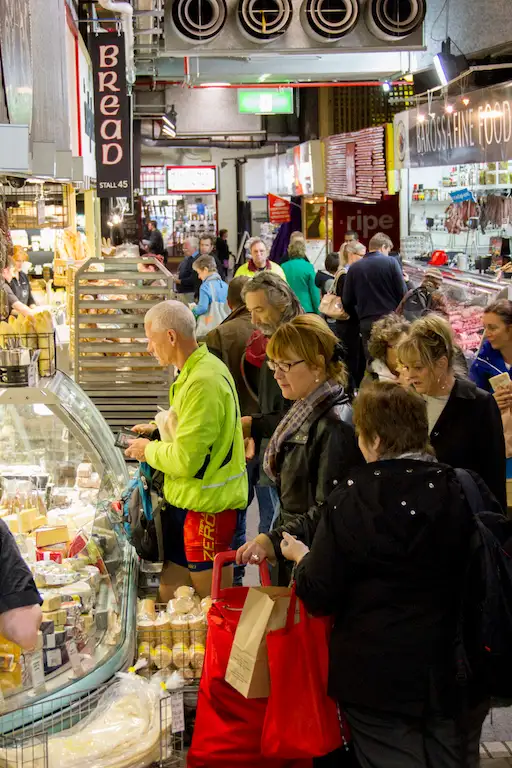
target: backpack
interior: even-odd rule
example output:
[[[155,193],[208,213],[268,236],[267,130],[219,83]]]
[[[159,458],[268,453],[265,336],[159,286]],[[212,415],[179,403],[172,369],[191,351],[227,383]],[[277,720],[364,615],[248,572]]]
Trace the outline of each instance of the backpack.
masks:
[[[130,482],[121,497],[121,501],[124,526],[128,539],[140,557],[151,562],[164,562],[164,552],[161,513],[166,502],[163,495],[164,475],[161,471],[155,470],[145,462],[141,462],[135,476]]]
[[[407,320],[412,321],[423,316],[431,311],[432,297],[430,293],[421,287],[419,287],[407,293],[398,308],[396,313],[403,315]]]
[[[458,615],[455,647],[456,677],[459,685],[464,686],[473,681],[488,695],[501,698],[512,698],[512,561],[486,523],[501,522],[496,519],[500,516],[482,510],[483,502],[477,484],[466,470],[457,469],[456,474],[472,512],[475,527],[470,539],[467,564],[463,587],[463,594]]]

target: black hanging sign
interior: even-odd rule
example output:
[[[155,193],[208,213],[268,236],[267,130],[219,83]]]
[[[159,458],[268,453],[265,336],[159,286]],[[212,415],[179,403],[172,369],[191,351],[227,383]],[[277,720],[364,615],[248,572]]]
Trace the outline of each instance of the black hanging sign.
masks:
[[[92,38],[91,54],[93,69],[95,113],[95,125],[97,180],[97,194],[99,198],[120,197],[129,197],[131,192],[130,120],[126,80],[125,47],[124,36],[116,33],[98,34]]]
[[[512,81],[504,84],[451,97],[431,104],[422,104],[419,108],[396,114],[394,120],[395,148],[395,168],[407,167],[450,166],[464,164],[491,162],[504,162],[512,160]]]

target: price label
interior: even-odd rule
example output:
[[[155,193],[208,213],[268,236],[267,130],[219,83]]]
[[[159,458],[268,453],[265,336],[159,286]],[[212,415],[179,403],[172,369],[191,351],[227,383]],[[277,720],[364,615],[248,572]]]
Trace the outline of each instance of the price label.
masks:
[[[80,655],[77,649],[76,643],[74,639],[70,639],[66,644],[66,646],[73,671],[76,676],[82,676],[84,673]]]
[[[181,733],[185,730],[184,698],[182,692],[174,692],[170,694],[171,704],[172,728],[172,734]]]
[[[47,650],[46,653],[47,666],[50,668],[62,666],[62,654],[60,648],[56,648],[51,650]]]
[[[52,649],[56,648],[56,638],[55,634],[47,634],[45,638],[46,649]]]
[[[29,660],[29,666],[31,674],[32,686],[34,690],[41,690],[45,689],[44,668],[43,654],[40,650],[31,654]]]

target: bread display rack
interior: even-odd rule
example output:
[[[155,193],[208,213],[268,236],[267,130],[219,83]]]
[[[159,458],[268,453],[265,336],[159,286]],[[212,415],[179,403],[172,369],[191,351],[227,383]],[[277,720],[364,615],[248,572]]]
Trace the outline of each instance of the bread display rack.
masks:
[[[91,257],[76,270],[74,280],[73,330],[74,334],[74,375],[77,382],[89,396],[114,431],[153,419],[159,406],[168,407],[168,393],[173,374],[172,367],[164,368],[148,353],[144,327],[144,316],[151,307],[160,302],[174,297],[172,275],[156,258],[125,256],[110,258]]]

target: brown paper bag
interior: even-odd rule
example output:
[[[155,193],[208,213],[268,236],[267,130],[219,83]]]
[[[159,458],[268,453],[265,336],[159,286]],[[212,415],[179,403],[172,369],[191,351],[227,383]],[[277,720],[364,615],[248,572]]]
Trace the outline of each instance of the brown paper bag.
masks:
[[[260,698],[269,696],[270,684],[266,643],[266,635],[268,631],[284,628],[290,599],[290,589],[277,587],[251,588],[248,592],[236,632],[225,676],[227,682],[246,698]]]

